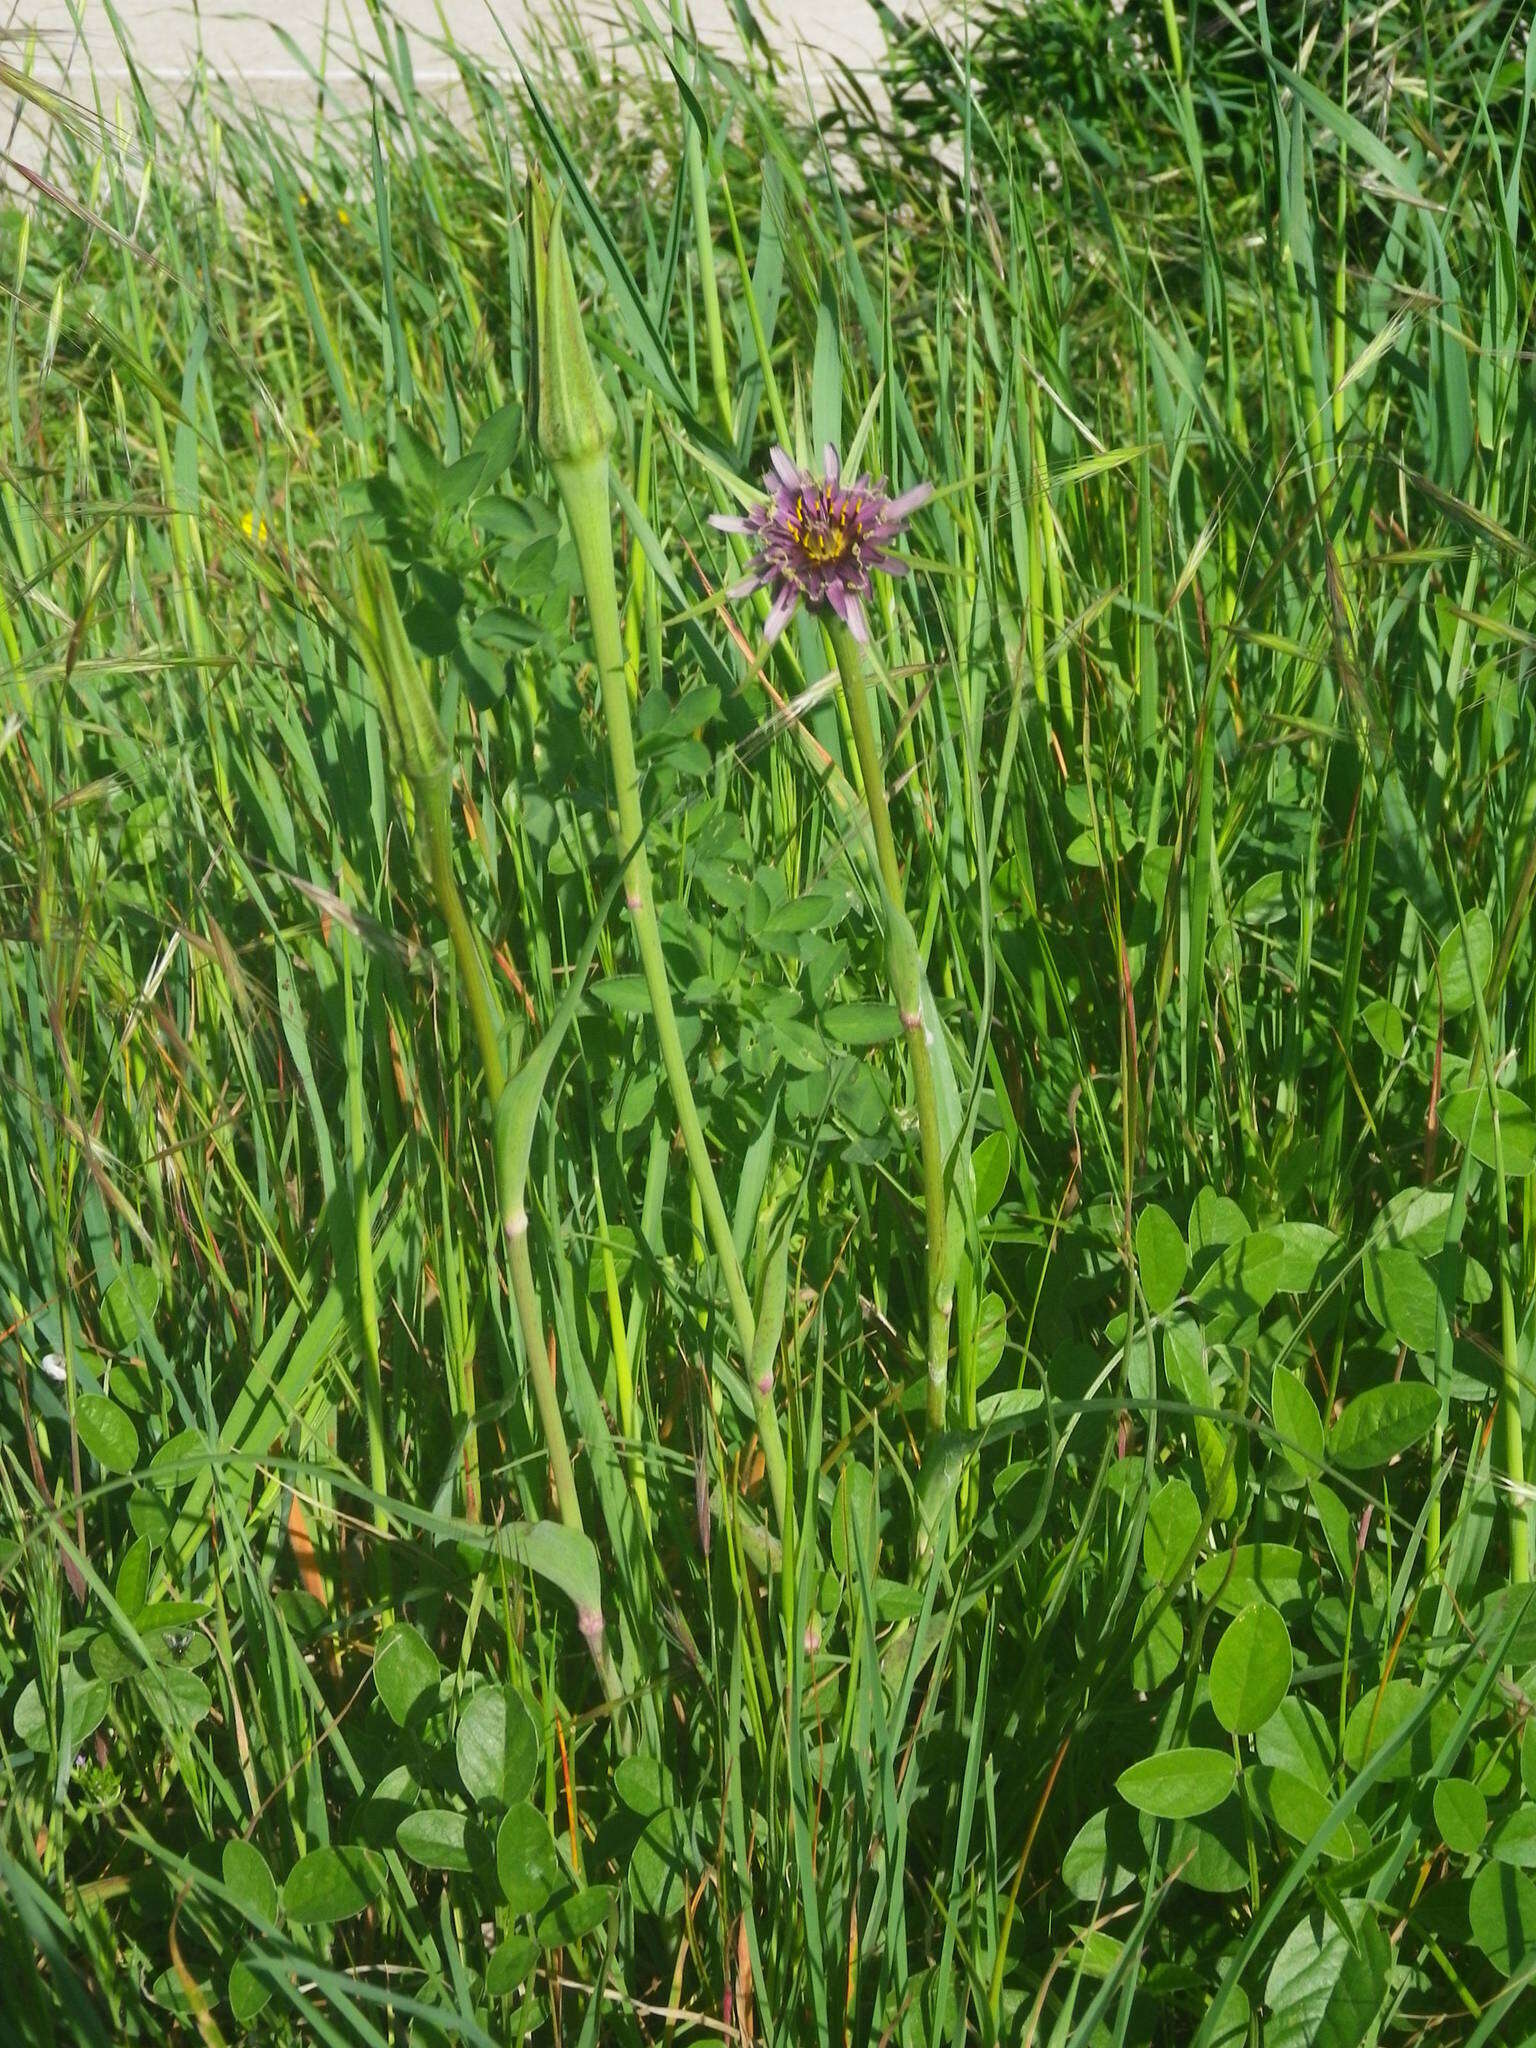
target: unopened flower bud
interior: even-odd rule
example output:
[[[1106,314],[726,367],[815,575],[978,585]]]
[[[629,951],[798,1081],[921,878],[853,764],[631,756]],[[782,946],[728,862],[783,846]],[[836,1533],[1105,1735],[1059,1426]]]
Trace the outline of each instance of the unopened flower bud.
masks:
[[[420,661],[408,637],[387,564],[361,532],[353,536],[350,555],[351,587],[360,633],[359,651],[381,706],[392,743],[398,749],[399,763],[411,783],[419,789],[446,776],[451,756]]]
[[[579,296],[561,228],[559,204],[552,207],[543,181],[535,171],[528,184],[530,274],[533,282],[536,367],[535,390],[536,434],[540,449],[555,469],[588,463],[605,456],[617,428],[613,409],[594,368],[582,322]]]

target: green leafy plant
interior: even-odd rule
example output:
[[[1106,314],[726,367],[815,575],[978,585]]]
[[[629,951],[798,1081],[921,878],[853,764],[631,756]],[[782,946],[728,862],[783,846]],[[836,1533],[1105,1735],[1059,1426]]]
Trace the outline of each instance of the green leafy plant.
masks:
[[[1134,2044],[1504,2043],[1536,2028],[1536,1611],[1531,1602],[1536,764],[1529,22],[1505,4],[1377,14],[1039,3],[891,36],[882,90],[836,75],[808,114],[764,42],[723,56],[644,9],[616,69],[562,19],[515,79],[441,40],[451,101],[384,10],[344,58],[377,84],[366,115],[330,87],[294,133],[202,67],[178,123],[134,85],[109,132],[18,50],[3,76],[43,128],[41,177],[6,214],[0,530],[0,2031],[24,2043],[674,2041]],[[888,562],[883,515],[924,477],[936,486]]]

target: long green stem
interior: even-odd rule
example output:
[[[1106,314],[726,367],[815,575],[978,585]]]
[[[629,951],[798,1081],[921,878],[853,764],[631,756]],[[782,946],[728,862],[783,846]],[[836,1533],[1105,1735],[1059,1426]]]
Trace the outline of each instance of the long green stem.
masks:
[[[429,783],[416,784],[428,868],[441,914],[447,924],[484,1069],[487,1088],[494,1105],[506,1084],[498,1007],[480,948],[463,906],[454,870],[449,802],[449,778],[446,771]]]
[[[1507,1501],[1510,1582],[1519,1586],[1530,1581],[1530,1523],[1523,1433],[1517,1325],[1510,1271],[1511,1256],[1508,1197],[1501,1117],[1498,1098],[1498,1072],[1483,985],[1475,972],[1471,976],[1479,1048],[1486,1073],[1487,1102],[1490,1116],[1498,1231],[1501,1343],[1501,1385],[1500,1406],[1504,1475],[1508,1492]],[[1462,943],[1469,960],[1472,956],[1464,908],[1453,875],[1452,882]]]
[[[923,1013],[920,958],[915,935],[906,912],[904,887],[885,793],[883,764],[871,706],[870,687],[857,641],[846,626],[835,620],[830,628],[873,831],[884,894],[888,961],[892,987],[910,1056],[918,1120],[926,1230],[925,1261],[927,1304],[926,1364],[927,1368],[926,1414],[930,1430],[943,1430],[946,1418],[951,1284],[947,1275],[944,1163],[932,1053]]]
[[[447,775],[418,788],[427,860],[439,906],[450,933],[492,1103],[499,1100],[506,1083],[497,1004],[477,938],[464,909],[453,867]],[[583,1525],[563,1421],[547,1359],[543,1325],[528,1248],[526,1210],[517,1210],[522,1226],[505,1232],[512,1287],[535,1400],[548,1453],[552,1485],[560,1518],[567,1527],[580,1531]],[[478,1459],[474,1444],[474,1392],[471,1372],[465,1370],[464,1409],[470,1420],[470,1455],[478,1484]]]
[[[1508,1208],[1502,1170],[1502,1145],[1495,1167],[1499,1175],[1499,1217],[1502,1239],[1500,1268],[1501,1334],[1501,1411],[1503,1419],[1504,1462],[1509,1492],[1510,1577],[1513,1584],[1524,1585],[1530,1580],[1530,1541],[1523,1429],[1520,1410],[1521,1390],[1513,1293],[1508,1274]]]
[[[716,1181],[675,1016],[654,905],[631,724],[614,566],[606,452],[553,465],[579,558],[599,674],[614,784],[615,837],[625,864],[625,891],[669,1088],[705,1221],[723,1273],[743,1361],[751,1375],[752,1399],[777,1524],[783,1531],[788,1504],[785,1453],[774,1401],[772,1361],[758,1358],[756,1319],[726,1209]]]
[[[620,1425],[625,1441],[625,1466],[641,1527],[649,1539],[653,1532],[644,1462],[640,1447],[631,1354],[608,1232],[608,1224],[594,1155],[593,1183],[600,1232],[602,1278],[613,1352]]]
[[[546,1344],[544,1323],[536,1290],[528,1246],[526,1210],[516,1210],[505,1236],[511,1282],[532,1388],[547,1446],[553,1490],[560,1519],[566,1527],[581,1533],[583,1522]]]
[[[577,1534],[585,1533],[550,1361],[545,1355],[544,1326],[528,1250],[526,1210],[516,1209],[504,1234],[514,1297],[528,1363],[528,1372],[547,1445],[551,1478],[562,1524]],[[577,1619],[607,1700],[611,1705],[622,1698],[624,1689],[607,1635],[601,1605],[580,1608]]]
[[[359,1315],[363,1338],[363,1374],[373,1525],[386,1541],[389,1535],[387,1430],[382,1382],[381,1349],[373,1255],[370,1188],[367,1173],[361,1054],[353,987],[352,937],[343,933],[342,958],[348,1092],[348,1157],[354,1223]],[[382,1586],[387,1568],[387,1559],[381,1551],[378,1574]]]
[[[1511,1255],[1508,1200],[1501,1122],[1497,1101],[1496,1070],[1488,1048],[1488,1030],[1481,989],[1477,991],[1478,1020],[1488,1071],[1487,1091],[1491,1120],[1498,1227],[1501,1350],[1501,1383],[1500,1406],[1504,1474],[1508,1492],[1508,1531],[1511,1584],[1524,1585],[1530,1581],[1530,1525],[1521,1404],[1521,1390],[1515,1307],[1509,1269]]]
[[[685,115],[685,162],[689,181],[699,279],[713,394],[727,439],[734,434],[733,410],[723,337],[723,328],[708,203],[708,187],[700,132],[691,117]],[[679,72],[687,59],[686,18],[682,0],[674,0],[673,17],[676,32],[674,38]],[[693,65],[693,84],[696,92],[699,84],[699,66]]]
[[[1170,66],[1177,84],[1183,80],[1183,63],[1181,38],[1173,0],[1163,0],[1163,11],[1164,23],[1169,45]]]
[[[464,909],[455,874],[450,806],[451,755],[416,654],[408,640],[386,565],[360,535],[353,540],[350,568],[364,657],[416,800],[417,825],[432,885],[455,952],[461,986],[479,1048],[492,1112],[497,1112],[507,1093],[501,1012],[477,935]],[[520,1200],[502,1186],[503,1158],[497,1147],[498,1209],[504,1219],[512,1283],[532,1386],[549,1457],[552,1482],[562,1522],[579,1532],[581,1517],[562,1420],[550,1371],[527,1243],[527,1219]],[[472,1365],[466,1360],[458,1394],[469,1425],[466,1465],[467,1506],[472,1517],[478,1513],[479,1478]],[[607,1685],[609,1674],[602,1661],[601,1618],[582,1618]]]
[[[453,868],[447,772],[416,786],[428,863],[440,910],[451,936],[493,1106],[501,1099],[506,1086],[498,1006],[478,941],[464,909]],[[552,1371],[546,1352],[544,1326],[529,1253],[527,1212],[520,1202],[510,1208],[504,1233],[511,1283],[532,1389],[547,1449],[551,1481],[561,1522],[575,1533],[584,1533],[578,1496]],[[608,1641],[601,1607],[581,1610],[578,1620],[609,1703],[622,1698],[623,1688]],[[478,1454],[475,1441],[473,1370],[465,1367],[463,1395],[469,1426],[467,1461],[478,1495]],[[498,1147],[497,1173],[503,1165]]]
[[[441,915],[448,927],[458,967],[459,979],[471,1016],[492,1101],[496,1100],[506,1080],[494,1003],[480,951],[460,897],[453,869],[448,776],[447,770],[414,784],[427,863]],[[465,1510],[468,1520],[479,1521],[480,1483],[477,1424],[477,1399],[472,1358],[464,1356],[457,1390],[465,1427]]]

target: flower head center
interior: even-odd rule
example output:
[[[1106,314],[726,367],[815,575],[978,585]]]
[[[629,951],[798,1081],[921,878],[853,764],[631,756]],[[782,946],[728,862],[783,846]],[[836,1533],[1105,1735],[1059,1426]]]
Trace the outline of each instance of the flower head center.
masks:
[[[807,562],[822,567],[839,563],[856,550],[862,531],[860,507],[830,485],[816,491],[797,493],[789,523],[790,531],[799,550]]]

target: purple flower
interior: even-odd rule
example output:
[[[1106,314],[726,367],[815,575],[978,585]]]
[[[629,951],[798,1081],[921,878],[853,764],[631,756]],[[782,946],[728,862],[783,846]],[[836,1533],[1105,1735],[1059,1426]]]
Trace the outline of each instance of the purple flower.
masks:
[[[883,480],[873,481],[866,473],[848,485],[841,483],[839,457],[830,443],[825,446],[823,477],[798,469],[780,446],[773,447],[764,481],[770,498],[743,517],[712,516],[711,523],[720,529],[751,535],[757,546],[747,574],[729,593],[735,599],[767,585],[774,597],[765,625],[765,642],[772,643],[802,600],[813,610],[830,609],[860,641],[869,638],[864,609],[873,571],[904,575],[909,565],[888,546],[902,534],[909,516],[933,494],[927,481],[896,497],[887,496]]]

